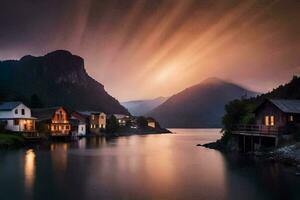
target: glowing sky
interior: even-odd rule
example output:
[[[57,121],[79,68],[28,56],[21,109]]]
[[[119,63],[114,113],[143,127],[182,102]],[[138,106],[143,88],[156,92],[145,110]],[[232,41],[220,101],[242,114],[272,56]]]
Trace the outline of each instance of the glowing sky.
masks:
[[[58,49],[66,49],[84,58],[87,71],[90,75],[103,84],[108,92],[120,100],[142,99],[160,96],[168,96],[212,76],[218,77],[235,82],[257,91],[266,91],[290,79],[293,74],[297,74],[300,70],[300,1],[284,0],[280,1],[268,0],[254,1],[212,0],[75,0],[1,0],[0,13],[0,60],[15,59],[27,54],[40,55]]]

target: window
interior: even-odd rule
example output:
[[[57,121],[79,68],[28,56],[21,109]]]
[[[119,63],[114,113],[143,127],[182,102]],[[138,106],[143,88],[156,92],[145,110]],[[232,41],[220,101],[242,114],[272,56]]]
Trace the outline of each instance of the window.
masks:
[[[18,109],[15,109],[15,114],[18,114]]]
[[[265,116],[264,123],[265,126],[269,126],[269,116]]]
[[[289,123],[290,122],[293,122],[294,120],[293,114],[292,116],[291,114],[288,118]]]
[[[270,126],[274,126],[275,124],[275,116],[271,115],[273,116],[270,116]]]
[[[14,125],[19,125],[19,120],[17,119],[14,120]]]
[[[93,115],[91,117],[93,121],[95,119],[95,115]]]
[[[90,128],[93,128],[93,125],[91,123]]]
[[[265,126],[274,126],[275,124],[275,116],[271,115],[272,116],[265,116],[264,123]]]
[[[22,115],[25,115],[25,109],[22,109],[21,112]]]

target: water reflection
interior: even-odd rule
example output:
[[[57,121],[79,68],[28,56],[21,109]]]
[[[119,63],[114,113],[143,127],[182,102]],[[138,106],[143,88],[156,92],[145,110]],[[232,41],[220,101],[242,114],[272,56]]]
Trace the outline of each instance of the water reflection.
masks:
[[[26,151],[25,156],[24,172],[25,178],[25,189],[28,194],[31,194],[32,192],[34,182],[35,178],[36,165],[35,164],[35,154],[33,150],[31,149],[30,149]]]
[[[69,144],[65,143],[53,143],[51,144],[50,145],[51,155],[51,159],[53,167],[54,170],[55,168],[55,172],[65,172],[65,171],[67,167],[68,156],[68,152]]]
[[[260,199],[299,199],[299,191],[300,179],[293,174],[290,176],[282,172],[282,166],[268,163],[261,164],[250,161],[243,156],[225,156],[220,152],[196,146],[196,144],[203,143],[218,139],[220,135],[216,132],[201,130],[183,130],[176,130],[177,134],[153,135],[122,137],[110,139],[100,138],[88,138],[71,143],[52,143],[48,145],[39,146],[33,150],[13,152],[2,153],[0,176],[0,199],[43,199],[93,199],[180,199],[215,199],[226,200],[241,199],[245,200]]]

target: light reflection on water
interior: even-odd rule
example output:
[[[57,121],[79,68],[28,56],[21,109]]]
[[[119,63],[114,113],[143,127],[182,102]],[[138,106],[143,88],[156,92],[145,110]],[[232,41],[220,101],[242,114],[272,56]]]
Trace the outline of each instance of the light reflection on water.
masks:
[[[30,149],[26,151],[25,156],[24,170],[25,182],[25,189],[28,195],[29,193],[29,196],[32,192],[35,176],[35,154],[33,150],[34,149]]]
[[[28,199],[138,199],[231,199],[288,199],[298,199],[299,192],[296,188],[300,185],[300,180],[290,173],[283,173],[282,167],[278,165],[262,164],[255,165],[251,162],[237,156],[224,156],[221,152],[195,146],[199,143],[206,143],[220,138],[219,130],[187,129],[175,129],[176,134],[152,135],[121,137],[112,139],[96,138],[85,139],[72,143],[55,143],[39,146],[29,150],[10,151],[0,154],[0,193],[1,199],[24,199],[24,195]],[[19,160],[24,160],[23,171],[19,171]]]

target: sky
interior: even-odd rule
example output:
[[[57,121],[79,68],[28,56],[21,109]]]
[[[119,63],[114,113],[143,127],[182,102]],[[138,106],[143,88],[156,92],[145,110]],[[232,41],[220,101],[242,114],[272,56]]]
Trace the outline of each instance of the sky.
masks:
[[[0,0],[0,60],[17,59],[29,54],[37,56],[59,49],[65,49],[84,58],[85,62],[85,67],[89,75],[104,85],[106,90],[113,96],[121,101],[154,98],[160,96],[169,96],[200,82],[209,77],[216,77],[236,83],[254,91],[265,92],[287,81],[300,73],[300,1],[295,0],[185,0],[38,0]]]

